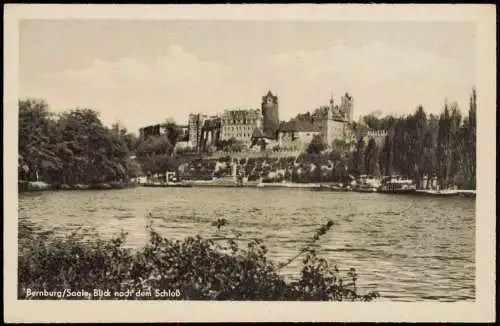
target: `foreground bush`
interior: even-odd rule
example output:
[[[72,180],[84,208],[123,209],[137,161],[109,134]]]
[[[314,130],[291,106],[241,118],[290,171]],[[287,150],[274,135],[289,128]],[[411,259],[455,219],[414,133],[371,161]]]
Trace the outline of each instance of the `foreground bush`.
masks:
[[[331,270],[325,260],[317,257],[311,246],[334,224],[330,222],[319,229],[307,245],[286,263],[276,264],[268,259],[266,248],[259,239],[248,243],[247,248],[240,248],[235,239],[224,239],[224,246],[215,240],[189,237],[182,241],[172,241],[162,237],[149,227],[150,241],[145,247],[137,251],[124,247],[125,234],[110,240],[103,240],[96,236],[85,236],[78,232],[59,238],[54,232],[36,233],[28,226],[19,226],[18,296],[21,299],[157,299],[170,300],[177,299],[212,300],[296,300],[371,301],[379,295],[373,292],[363,295],[357,294],[355,269],[351,269],[346,275],[341,276],[336,266]],[[300,256],[304,256],[299,281],[287,281],[279,274],[279,270]],[[45,291],[53,293],[39,296],[33,296],[34,291]],[[88,292],[88,297],[75,296],[75,291]],[[226,224],[225,220],[220,220],[213,224],[219,228]],[[175,295],[165,296],[166,291],[172,291]],[[93,292],[97,289],[107,292]],[[162,295],[156,295],[163,290]]]

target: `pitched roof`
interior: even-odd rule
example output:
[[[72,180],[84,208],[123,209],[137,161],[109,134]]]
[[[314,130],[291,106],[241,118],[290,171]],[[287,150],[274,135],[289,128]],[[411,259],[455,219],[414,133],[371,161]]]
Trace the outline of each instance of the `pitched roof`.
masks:
[[[319,132],[321,129],[321,125],[318,123],[314,123],[309,121],[303,120],[291,120],[281,125],[279,130],[285,132]]]
[[[261,129],[257,127],[256,127],[253,132],[252,135],[253,138],[260,138],[264,137],[264,135]]]

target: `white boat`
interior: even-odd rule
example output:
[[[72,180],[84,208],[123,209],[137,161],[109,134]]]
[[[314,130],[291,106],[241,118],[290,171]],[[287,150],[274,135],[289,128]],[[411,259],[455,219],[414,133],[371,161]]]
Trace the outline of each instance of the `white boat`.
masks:
[[[421,195],[433,196],[444,197],[448,197],[459,196],[460,194],[461,193],[457,190],[451,189],[446,189],[442,190],[417,190],[417,193]]]
[[[381,186],[379,187],[378,191],[382,193],[389,193],[393,194],[400,193],[412,193],[416,191],[416,186],[412,179],[405,178],[399,175],[394,175],[382,178],[381,182]]]
[[[379,179],[372,176],[366,175],[361,175],[359,178],[357,186],[355,187],[355,191],[362,192],[377,192],[379,188],[381,185],[381,183]]]
[[[318,188],[316,188],[316,190],[325,191],[342,192],[349,191],[351,187],[347,186],[345,187],[344,185],[340,183],[341,184],[320,184]]]

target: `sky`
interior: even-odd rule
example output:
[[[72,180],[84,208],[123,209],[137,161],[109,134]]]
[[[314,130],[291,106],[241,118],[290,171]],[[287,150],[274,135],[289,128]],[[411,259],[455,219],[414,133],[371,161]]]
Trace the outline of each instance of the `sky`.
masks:
[[[462,112],[466,113],[471,90],[476,84],[476,25],[471,22],[441,22],[271,21],[127,20],[23,20],[19,27],[19,80],[20,97],[40,98],[47,101],[51,110],[56,112],[78,107],[96,109],[106,126],[119,121],[134,133],[144,126],[162,122],[170,117],[180,124],[186,124],[190,112],[214,114],[233,108],[259,108],[262,96],[270,90],[279,97],[280,120],[285,120],[329,102],[331,95],[338,104],[342,95],[347,92],[354,97],[354,118],[373,112],[399,115],[413,113],[419,104],[429,113],[440,113],[446,100],[458,102]]]

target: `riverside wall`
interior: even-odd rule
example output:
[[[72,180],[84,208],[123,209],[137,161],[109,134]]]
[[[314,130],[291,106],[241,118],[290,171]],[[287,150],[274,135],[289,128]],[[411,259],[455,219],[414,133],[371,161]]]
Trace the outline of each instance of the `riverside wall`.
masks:
[[[253,151],[231,152],[225,152],[223,151],[215,152],[209,155],[203,156],[204,159],[218,159],[229,156],[236,159],[249,158],[271,157],[274,158],[290,157],[294,157],[298,156],[301,152],[300,150],[280,150],[276,151],[272,150],[266,150],[264,151]]]

